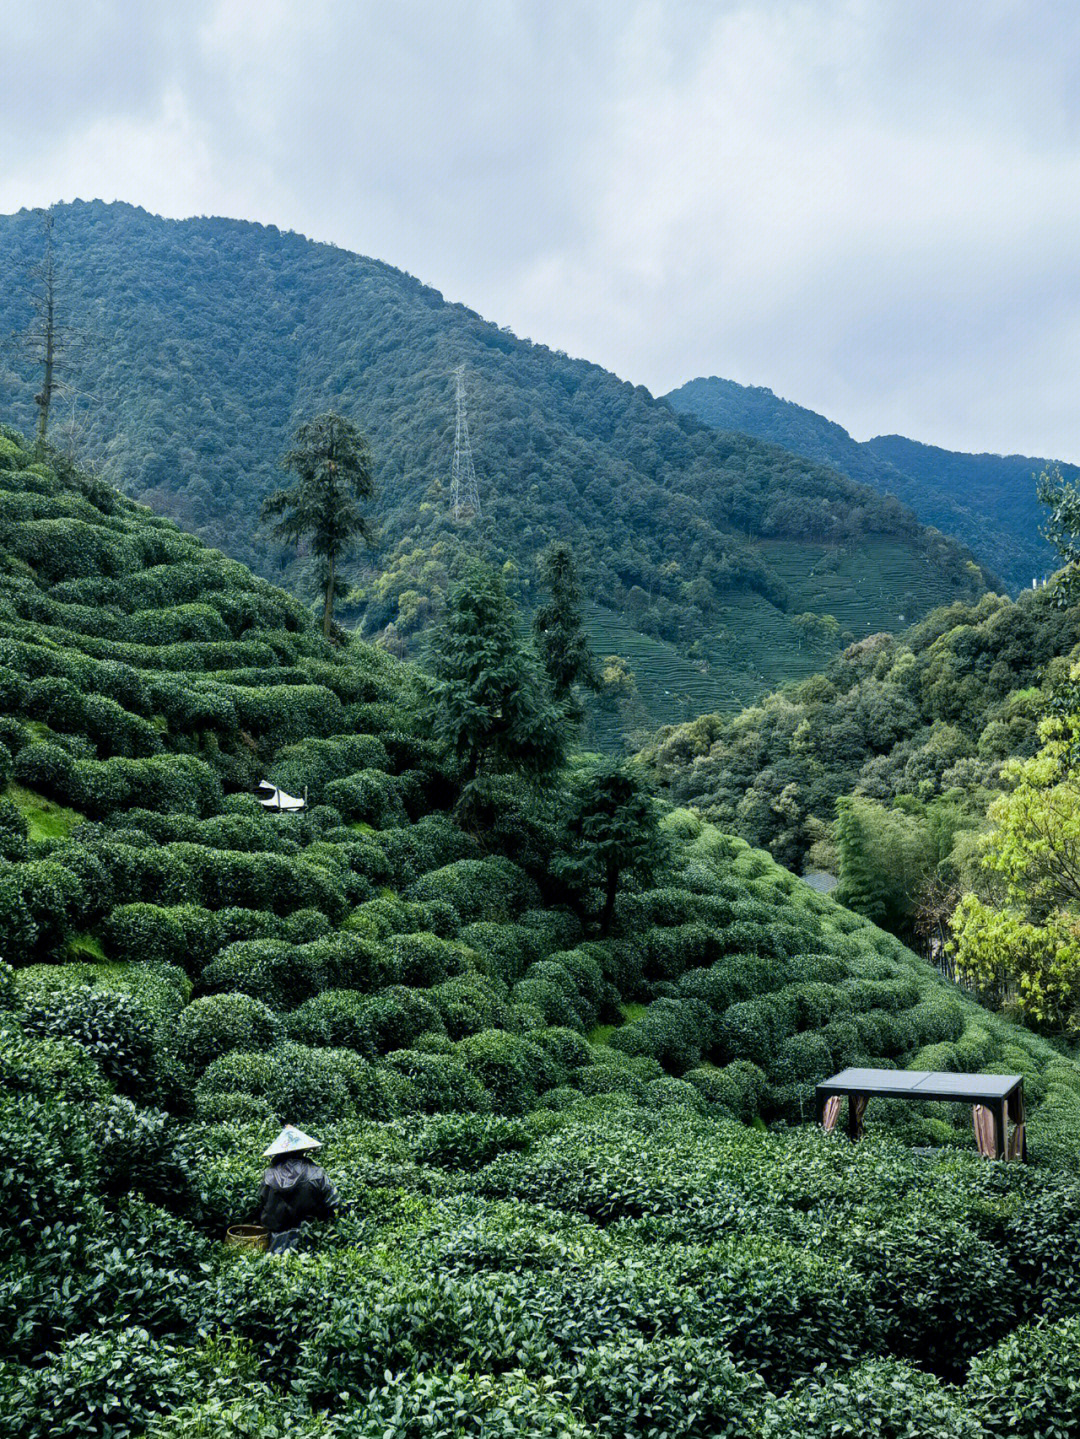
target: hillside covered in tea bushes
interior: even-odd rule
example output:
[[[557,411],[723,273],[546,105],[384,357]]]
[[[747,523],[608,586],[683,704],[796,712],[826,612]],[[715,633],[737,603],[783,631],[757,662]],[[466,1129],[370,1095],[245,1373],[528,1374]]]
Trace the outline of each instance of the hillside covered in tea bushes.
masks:
[[[683,809],[665,813],[652,870],[622,885],[605,933],[595,895],[559,880],[569,810],[589,771],[578,761],[540,788],[505,770],[470,796],[458,763],[433,740],[431,679],[357,640],[329,645],[299,602],[102,483],[39,463],[10,430],[0,440],[0,1166],[8,1208],[0,1236],[0,1433],[23,1436],[406,1435],[825,1435],[835,1414],[911,1409],[943,1434],[1036,1433],[1077,1357],[1080,1069],[1048,1044],[969,1002],[891,936],[812,890],[769,858]],[[1024,1073],[1029,1106],[1029,1170],[977,1160],[963,1110],[874,1107],[870,1140],[858,1151],[810,1126],[814,1081],[850,1062]],[[317,1132],[345,1210],[292,1257],[247,1256],[220,1245],[225,1225],[251,1216],[265,1145],[285,1120]],[[267,814],[252,793],[263,776],[311,801],[305,815]],[[1029,1428],[1010,1428],[1015,1398],[1039,1375]]]
[[[336,409],[369,435],[375,462],[377,548],[355,556],[349,623],[409,654],[440,609],[459,554],[472,552],[509,571],[521,602],[533,607],[537,557],[554,538],[572,544],[586,597],[598,607],[597,635],[614,617],[631,632],[618,651],[633,664],[637,637],[675,648],[663,683],[641,686],[653,724],[747,703],[766,688],[818,667],[846,632],[855,639],[984,590],[987,580],[961,544],[922,527],[898,501],[772,445],[710,429],[599,367],[517,337],[389,265],[269,227],[224,219],[165,220],[130,206],[96,202],[57,206],[52,212],[58,323],[66,339],[57,377],[64,387],[51,420],[57,445],[69,443],[108,480],[208,542],[307,598],[309,562],[277,544],[258,519],[261,502],[281,483],[278,463],[300,421]],[[23,333],[33,316],[33,272],[44,243],[40,214],[25,211],[0,218],[0,334]],[[449,499],[455,416],[454,370],[463,364],[482,515],[453,515]],[[0,412],[29,432],[35,424],[41,370],[17,348],[0,357]],[[689,660],[709,695],[687,710],[680,661]]]
[[[896,435],[882,435],[856,442],[844,428],[821,415],[775,395],[769,388],[745,386],[711,376],[692,380],[664,397],[678,412],[692,414],[720,430],[741,432],[780,446],[898,499],[913,510],[920,520],[966,542],[1015,594],[1057,566],[1054,551],[1041,532],[1044,519],[1036,492],[1036,476],[1058,463],[1045,458],[955,452]],[[1063,475],[1074,480],[1080,472],[1075,465],[1059,465]]]
[[[1053,585],[1021,593],[1016,601],[988,594],[975,604],[957,604],[938,610],[903,633],[874,635],[844,650],[823,672],[781,688],[733,718],[710,714],[661,731],[639,756],[655,787],[675,803],[694,806],[710,821],[761,846],[797,872],[814,865],[843,873],[845,857],[861,864],[860,898],[878,922],[910,926],[922,892],[961,885],[991,797],[1000,791],[1002,767],[1009,759],[1030,757],[1038,747],[1037,726],[1056,687],[1066,680],[1080,644],[1080,608],[1064,604]],[[844,821],[837,820],[838,800],[846,806]],[[849,830],[847,850],[841,840],[844,822]]]

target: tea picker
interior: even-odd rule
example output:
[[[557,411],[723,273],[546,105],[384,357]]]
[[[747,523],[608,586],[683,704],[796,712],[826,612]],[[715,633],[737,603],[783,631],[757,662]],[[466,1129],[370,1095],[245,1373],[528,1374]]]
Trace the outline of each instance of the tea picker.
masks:
[[[322,1147],[321,1142],[288,1124],[263,1154],[272,1161],[264,1173],[258,1201],[258,1223],[270,1234],[269,1249],[274,1254],[295,1248],[299,1235],[299,1227],[304,1221],[330,1218],[339,1207],[340,1201],[336,1189],[324,1170],[310,1160],[311,1152]]]

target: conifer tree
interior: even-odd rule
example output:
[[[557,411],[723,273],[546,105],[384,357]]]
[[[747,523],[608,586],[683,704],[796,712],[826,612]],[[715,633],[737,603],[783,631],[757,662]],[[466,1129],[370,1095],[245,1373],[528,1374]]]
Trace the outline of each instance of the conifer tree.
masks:
[[[282,458],[282,466],[299,477],[292,487],[274,492],[262,505],[262,519],[273,520],[272,532],[284,542],[297,545],[306,537],[319,566],[319,583],[324,596],[323,633],[331,634],[334,600],[342,586],[337,566],[359,539],[370,545],[373,541],[373,528],[362,507],[375,493],[372,456],[365,436],[349,421],[334,413],[324,413],[300,425],[295,434],[295,445]]]
[[[589,775],[576,789],[567,815],[564,830],[564,853],[556,861],[557,872],[584,897],[597,891],[600,897],[599,932],[605,937],[610,931],[620,886],[630,877],[647,883],[663,864],[667,849],[658,826],[657,806],[635,775],[622,766],[608,763]]]
[[[541,578],[549,590],[550,598],[535,614],[533,624],[534,640],[549,680],[553,699],[564,707],[570,719],[580,720],[581,706],[574,694],[575,685],[598,689],[599,683],[587,637],[583,629],[580,596],[571,551],[565,543],[555,542],[542,554],[539,564]]]
[[[434,634],[430,648],[430,668],[434,678],[428,710],[434,734],[456,756],[467,783],[483,772],[515,771],[532,777],[549,773],[563,763],[565,738],[563,717],[552,701],[547,680],[531,646],[519,637],[514,606],[497,574],[479,561],[472,561],[449,593],[444,620]]]

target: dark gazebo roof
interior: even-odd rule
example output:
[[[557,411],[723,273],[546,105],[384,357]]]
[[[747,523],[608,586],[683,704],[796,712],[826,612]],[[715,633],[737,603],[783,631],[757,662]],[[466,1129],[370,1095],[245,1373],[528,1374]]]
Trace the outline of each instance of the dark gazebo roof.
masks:
[[[998,1104],[1007,1099],[1023,1082],[1023,1075],[978,1074],[858,1068],[847,1068],[817,1086],[818,1093],[828,1096],[850,1094],[913,1100],[924,1099],[949,1100],[972,1104]]]

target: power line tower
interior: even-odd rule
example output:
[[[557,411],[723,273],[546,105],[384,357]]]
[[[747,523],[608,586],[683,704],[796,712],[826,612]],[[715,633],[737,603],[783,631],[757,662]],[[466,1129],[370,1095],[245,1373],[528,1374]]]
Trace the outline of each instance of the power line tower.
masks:
[[[454,520],[460,519],[464,511],[469,510],[477,518],[481,518],[481,510],[469,435],[465,398],[464,377],[464,365],[459,365],[454,372],[456,380],[456,422],[455,443],[452,468],[451,507]]]

